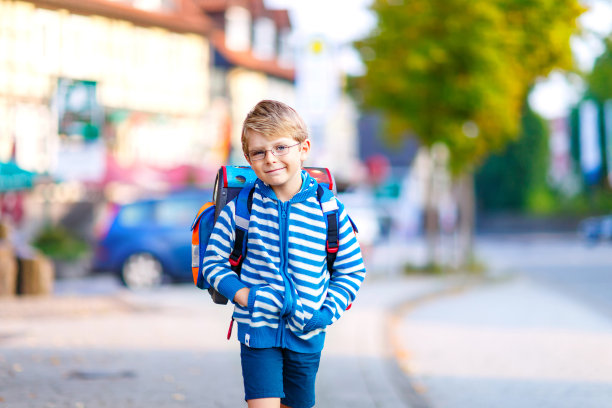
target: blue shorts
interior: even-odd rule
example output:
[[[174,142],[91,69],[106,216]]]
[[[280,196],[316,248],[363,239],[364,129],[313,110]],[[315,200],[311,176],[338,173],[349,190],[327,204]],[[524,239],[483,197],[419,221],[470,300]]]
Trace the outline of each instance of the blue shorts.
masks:
[[[321,353],[300,353],[280,348],[265,348],[261,349],[251,348],[241,344],[241,359],[245,393],[245,400],[264,398],[281,398],[282,403],[292,408],[312,408],[315,404],[315,380],[319,365]]]

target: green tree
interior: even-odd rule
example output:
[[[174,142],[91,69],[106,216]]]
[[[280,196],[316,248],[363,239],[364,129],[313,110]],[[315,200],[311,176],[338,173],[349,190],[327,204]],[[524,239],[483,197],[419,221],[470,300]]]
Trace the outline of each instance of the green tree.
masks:
[[[604,38],[605,49],[604,53],[597,58],[590,74],[587,75],[588,91],[601,103],[602,103],[609,99],[612,99],[612,81],[609,79],[612,78],[612,38]]]
[[[582,10],[576,0],[493,0],[484,2],[467,0],[375,0],[372,7],[378,17],[378,28],[367,38],[356,43],[366,65],[366,74],[355,81],[365,107],[381,111],[387,119],[387,130],[390,137],[398,137],[407,130],[414,132],[425,147],[430,147],[437,143],[444,143],[450,151],[449,166],[457,182],[463,261],[471,258],[474,204],[472,171],[491,151],[499,151],[519,134],[521,109],[529,88],[538,77],[547,74],[555,67],[567,68],[571,67],[570,37],[576,30],[576,19]],[[435,203],[430,202],[426,207],[426,227],[428,234],[430,263],[435,261]]]
[[[523,109],[521,133],[517,140],[509,142],[504,151],[490,155],[476,173],[475,182],[479,206],[486,211],[511,211],[532,210],[532,204],[536,197],[547,191],[547,184],[546,180],[549,161],[548,130],[545,121],[528,107],[526,102]]]
[[[604,47],[604,51],[595,61],[592,71],[586,75],[587,87],[587,97],[593,97],[599,106],[600,112],[599,122],[600,138],[600,144],[602,148],[603,174],[607,174],[612,170],[609,165],[609,161],[612,156],[612,135],[609,134],[609,127],[606,122],[612,99],[612,36],[603,39]],[[600,194],[609,197],[612,190],[610,185],[606,177],[602,177],[597,184],[588,187],[586,191],[594,207],[596,207],[596,202],[595,197]]]

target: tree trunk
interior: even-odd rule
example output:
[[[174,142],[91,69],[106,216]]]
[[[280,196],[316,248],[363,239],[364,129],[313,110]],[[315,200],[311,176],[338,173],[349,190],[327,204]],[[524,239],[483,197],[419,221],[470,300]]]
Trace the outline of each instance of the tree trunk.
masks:
[[[458,264],[461,269],[466,269],[473,260],[474,244],[475,218],[475,204],[474,177],[472,172],[468,171],[461,175],[457,181],[457,203],[459,211],[458,240]]]
[[[435,158],[431,148],[422,148],[425,153],[423,157],[426,157],[425,175],[424,179],[425,183],[424,194],[424,222],[426,250],[426,266],[429,267],[436,265],[439,260],[439,230],[437,198],[435,180],[436,182],[436,166],[434,160]]]
[[[430,203],[428,203],[425,212],[425,224],[426,246],[427,250],[426,255],[426,262],[427,266],[437,265],[439,261],[439,241],[438,218],[438,213],[436,207]]]

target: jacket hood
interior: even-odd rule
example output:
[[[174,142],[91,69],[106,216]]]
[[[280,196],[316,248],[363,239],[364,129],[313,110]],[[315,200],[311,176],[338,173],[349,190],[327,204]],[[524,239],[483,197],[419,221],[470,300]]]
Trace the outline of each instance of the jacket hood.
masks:
[[[302,182],[302,186],[300,190],[290,201],[292,203],[305,201],[305,200],[314,195],[316,196],[318,185],[317,181],[306,171],[302,169],[301,172]],[[258,188],[262,195],[275,200],[279,200],[276,195],[270,186],[259,179],[256,179],[256,187]]]

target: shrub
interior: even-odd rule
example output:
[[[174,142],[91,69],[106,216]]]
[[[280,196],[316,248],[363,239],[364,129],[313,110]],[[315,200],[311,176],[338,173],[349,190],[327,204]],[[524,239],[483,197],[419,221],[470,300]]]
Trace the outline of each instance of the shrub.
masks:
[[[44,254],[52,259],[69,261],[78,259],[86,255],[90,249],[89,245],[83,240],[77,238],[72,233],[62,226],[57,226],[49,225],[43,228],[32,244]]]

